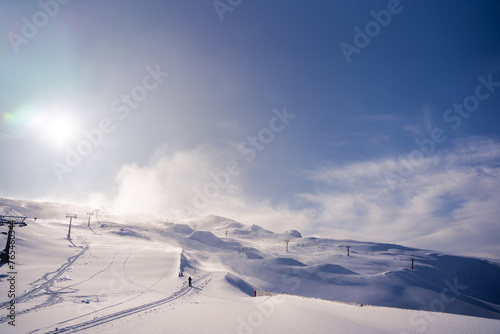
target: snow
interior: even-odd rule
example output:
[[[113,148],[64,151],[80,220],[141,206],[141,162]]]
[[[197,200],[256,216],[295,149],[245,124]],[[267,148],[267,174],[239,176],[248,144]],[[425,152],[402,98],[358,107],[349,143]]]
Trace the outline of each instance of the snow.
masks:
[[[9,325],[8,310],[11,271],[6,264],[0,268],[0,333],[259,333],[447,333],[500,333],[500,267],[497,261],[462,257],[426,250],[420,250],[397,245],[313,238],[290,238],[289,253],[285,251],[283,236],[256,226],[245,226],[233,220],[216,216],[209,216],[190,222],[137,221],[104,212],[100,212],[100,222],[92,221],[90,230],[87,226],[87,208],[54,203],[37,203],[26,201],[0,200],[1,214],[14,213],[39,218],[35,221],[29,218],[27,227],[15,227],[15,326]],[[64,218],[66,211],[79,213],[79,218],[73,220],[71,240],[66,239],[69,221]],[[253,297],[253,290],[263,290],[282,294],[262,297]],[[193,277],[193,288],[187,286],[187,276]],[[411,270],[411,258],[416,260]],[[347,257],[347,244],[351,247]]]

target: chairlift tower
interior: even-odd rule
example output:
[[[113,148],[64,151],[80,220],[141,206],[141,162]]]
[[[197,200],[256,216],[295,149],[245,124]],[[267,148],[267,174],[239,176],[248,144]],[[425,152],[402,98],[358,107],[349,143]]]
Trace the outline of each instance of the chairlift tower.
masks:
[[[7,234],[7,240],[5,248],[0,253],[0,265],[3,265],[5,263],[9,263],[9,256],[11,244],[11,240],[13,233],[14,225],[18,225],[20,227],[26,226],[25,220],[28,217],[20,216],[6,216],[0,215],[0,226],[8,224],[9,228],[9,232],[2,232],[2,234]]]
[[[87,213],[88,217],[88,227],[90,230],[90,219],[93,214],[94,213],[91,212]]]
[[[286,252],[288,252],[288,248],[289,240],[284,240],[284,241],[286,244]]]
[[[346,246],[347,250],[347,256],[349,256],[349,249],[352,247],[350,246]]]
[[[75,218],[75,219],[77,218],[77,214],[66,214],[66,218],[70,218],[70,222],[69,227],[67,238],[69,240],[71,239],[70,232],[71,234],[72,219]]]

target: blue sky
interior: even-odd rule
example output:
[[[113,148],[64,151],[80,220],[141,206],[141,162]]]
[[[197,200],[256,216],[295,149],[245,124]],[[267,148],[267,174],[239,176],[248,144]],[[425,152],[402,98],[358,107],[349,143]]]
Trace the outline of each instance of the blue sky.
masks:
[[[398,243],[459,253],[500,258],[498,242],[500,134],[500,3],[496,1],[225,1],[43,1],[39,2],[1,1],[0,88],[0,148],[2,156],[0,197],[40,199],[103,205],[122,211],[148,211],[168,219],[187,218],[208,213],[224,215],[248,224],[255,223],[276,231],[298,229],[304,234]]]

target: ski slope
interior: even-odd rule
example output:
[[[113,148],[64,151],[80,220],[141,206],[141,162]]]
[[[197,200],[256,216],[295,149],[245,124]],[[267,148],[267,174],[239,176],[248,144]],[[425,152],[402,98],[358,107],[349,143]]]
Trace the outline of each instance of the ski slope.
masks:
[[[17,214],[38,217],[37,221],[28,220],[28,226],[16,229],[14,248],[16,252],[15,274],[10,276],[8,266],[0,267],[0,333],[7,333],[345,333],[500,333],[500,268],[495,260],[471,259],[395,245],[312,238],[298,238],[295,232],[277,234],[255,226],[247,226],[223,217],[211,216],[188,222],[149,221],[141,224],[133,219],[104,213],[87,228],[87,208],[69,207],[64,205],[0,200],[0,214]],[[15,276],[15,327],[8,315],[10,281]],[[69,221],[63,218],[65,213],[78,211],[80,219],[73,219],[71,240],[66,239]],[[252,297],[256,289],[280,294]],[[193,288],[187,287],[187,276],[193,277]],[[410,258],[416,259],[412,271]],[[284,240],[289,240],[287,253]],[[347,257],[347,244],[351,253]],[[178,277],[181,270],[185,277]]]

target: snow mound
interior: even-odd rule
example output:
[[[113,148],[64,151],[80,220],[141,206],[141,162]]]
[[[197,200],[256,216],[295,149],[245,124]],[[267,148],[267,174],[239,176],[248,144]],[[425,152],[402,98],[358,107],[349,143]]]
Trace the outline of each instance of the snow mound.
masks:
[[[192,233],[193,233],[193,229],[186,224],[175,224],[170,227],[169,226],[169,230],[180,234],[184,234],[188,235]]]
[[[208,246],[224,249],[234,249],[235,247],[239,247],[239,244],[238,244],[234,242],[226,242],[222,240],[218,237],[213,234],[213,233],[206,231],[194,231],[188,238],[192,240],[195,240]]]
[[[328,264],[324,264],[313,266],[309,266],[308,269],[319,272],[331,273],[331,274],[352,275],[359,275],[355,272],[347,269],[339,265],[332,264],[326,263]]]
[[[198,261],[196,259],[192,259],[189,255],[187,255],[185,251],[182,251],[180,255],[180,270],[181,272],[185,271],[186,268],[195,269],[200,265]]]
[[[225,275],[224,279],[231,285],[235,287],[246,294],[250,296],[253,296],[255,289],[254,287],[253,287],[240,277],[230,273],[229,273]]]
[[[292,258],[278,257],[277,258],[273,258],[265,261],[271,265],[278,265],[291,266],[306,267],[307,265],[303,263]]]
[[[249,226],[244,226],[234,230],[233,234],[237,236],[244,236],[263,237],[268,237],[274,234],[274,233],[265,229],[258,225],[253,224],[255,225]]]
[[[285,232],[291,236],[291,237],[296,238],[302,238],[302,234],[299,231],[295,230],[292,230]]]
[[[110,232],[121,236],[126,236],[150,240],[148,237],[131,230],[125,228],[121,228],[117,231],[112,231]]]
[[[215,215],[209,215],[199,220],[191,222],[193,224],[204,230],[215,230],[220,229],[237,228],[241,228],[246,226],[231,219]]]
[[[259,255],[254,252],[249,252],[245,251],[245,255],[246,255],[248,259],[263,259],[265,258]]]

